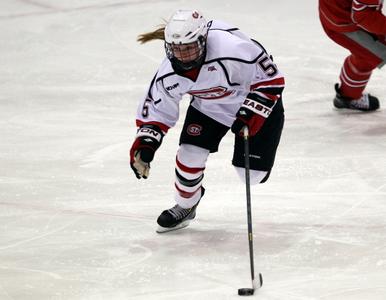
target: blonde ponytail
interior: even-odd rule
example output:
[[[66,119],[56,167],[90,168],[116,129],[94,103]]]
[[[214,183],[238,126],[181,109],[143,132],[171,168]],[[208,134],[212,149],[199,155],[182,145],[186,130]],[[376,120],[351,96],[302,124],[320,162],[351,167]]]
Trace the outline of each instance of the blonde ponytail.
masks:
[[[164,40],[164,34],[165,26],[167,25],[160,25],[159,28],[151,32],[141,34],[137,37],[137,41],[143,44],[152,40]]]

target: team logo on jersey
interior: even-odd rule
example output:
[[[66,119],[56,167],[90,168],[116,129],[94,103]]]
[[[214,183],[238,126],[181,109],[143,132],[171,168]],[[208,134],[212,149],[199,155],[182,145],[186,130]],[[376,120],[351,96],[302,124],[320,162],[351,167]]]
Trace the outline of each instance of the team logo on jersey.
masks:
[[[208,69],[209,72],[216,71],[217,71],[216,67],[214,66],[209,66]]]
[[[199,17],[199,13],[195,11],[194,13],[193,11],[192,17],[196,19]]]
[[[187,128],[187,132],[189,135],[196,136],[200,135],[202,130],[202,126],[197,124],[190,124]]]
[[[221,86],[217,86],[219,87],[208,88],[210,89],[197,90],[189,91],[188,94],[203,99],[209,100],[222,98],[231,95],[234,91]]]

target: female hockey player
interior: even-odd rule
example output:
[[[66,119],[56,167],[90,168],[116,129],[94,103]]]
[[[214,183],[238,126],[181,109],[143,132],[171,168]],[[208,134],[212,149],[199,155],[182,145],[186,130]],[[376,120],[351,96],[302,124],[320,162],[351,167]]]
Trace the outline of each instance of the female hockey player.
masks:
[[[386,18],[382,13],[382,6],[383,0],[319,0],[319,13],[321,22],[325,32],[333,41],[352,52],[345,60],[340,73],[340,84],[335,84],[336,96],[333,101],[335,108],[345,108],[364,111],[373,111],[379,109],[379,100],[375,97],[363,92],[369,80],[373,70],[377,67],[381,68],[386,61]]]
[[[284,86],[284,79],[271,57],[259,43],[250,39],[238,29],[219,21],[207,22],[198,11],[180,10],[173,14],[165,27],[140,36],[138,41],[145,42],[156,39],[164,40],[166,56],[153,79],[144,99],[140,102],[136,116],[137,133],[130,151],[131,166],[137,178],[147,178],[149,174],[150,164],[168,129],[174,126],[179,116],[179,103],[183,95],[188,94],[192,97],[180,137],[180,145],[176,157],[175,174],[175,206],[162,212],[157,221],[159,225],[158,232],[170,231],[184,227],[195,217],[197,206],[205,191],[202,185],[206,161],[210,153],[216,152],[221,140],[230,128],[235,135],[234,153],[232,163],[244,179],[244,152],[241,131],[244,126],[248,126],[250,134],[250,163],[252,183],[262,183],[267,180],[273,165],[284,121],[284,113],[281,96]]]

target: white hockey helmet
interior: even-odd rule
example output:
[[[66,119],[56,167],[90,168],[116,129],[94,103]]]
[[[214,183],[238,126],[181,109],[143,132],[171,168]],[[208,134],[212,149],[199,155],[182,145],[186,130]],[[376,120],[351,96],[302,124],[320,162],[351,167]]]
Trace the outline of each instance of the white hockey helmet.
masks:
[[[186,71],[200,66],[204,62],[206,51],[206,40],[208,29],[206,20],[199,11],[191,10],[178,10],[172,15],[165,28],[165,48],[167,57],[171,61],[173,68],[177,71]]]

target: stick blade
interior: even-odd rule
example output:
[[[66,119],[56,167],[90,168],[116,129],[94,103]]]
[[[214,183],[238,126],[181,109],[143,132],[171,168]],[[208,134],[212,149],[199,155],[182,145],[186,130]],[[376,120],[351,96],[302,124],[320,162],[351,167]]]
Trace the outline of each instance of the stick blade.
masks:
[[[243,296],[250,296],[254,294],[254,289],[252,288],[242,288],[238,289],[238,295]]]
[[[263,278],[261,273],[259,273],[258,278],[258,283],[257,285],[255,281],[252,282],[253,286],[253,288],[242,288],[238,289],[238,295],[243,296],[249,296],[254,295],[255,290],[261,288],[263,284]]]

